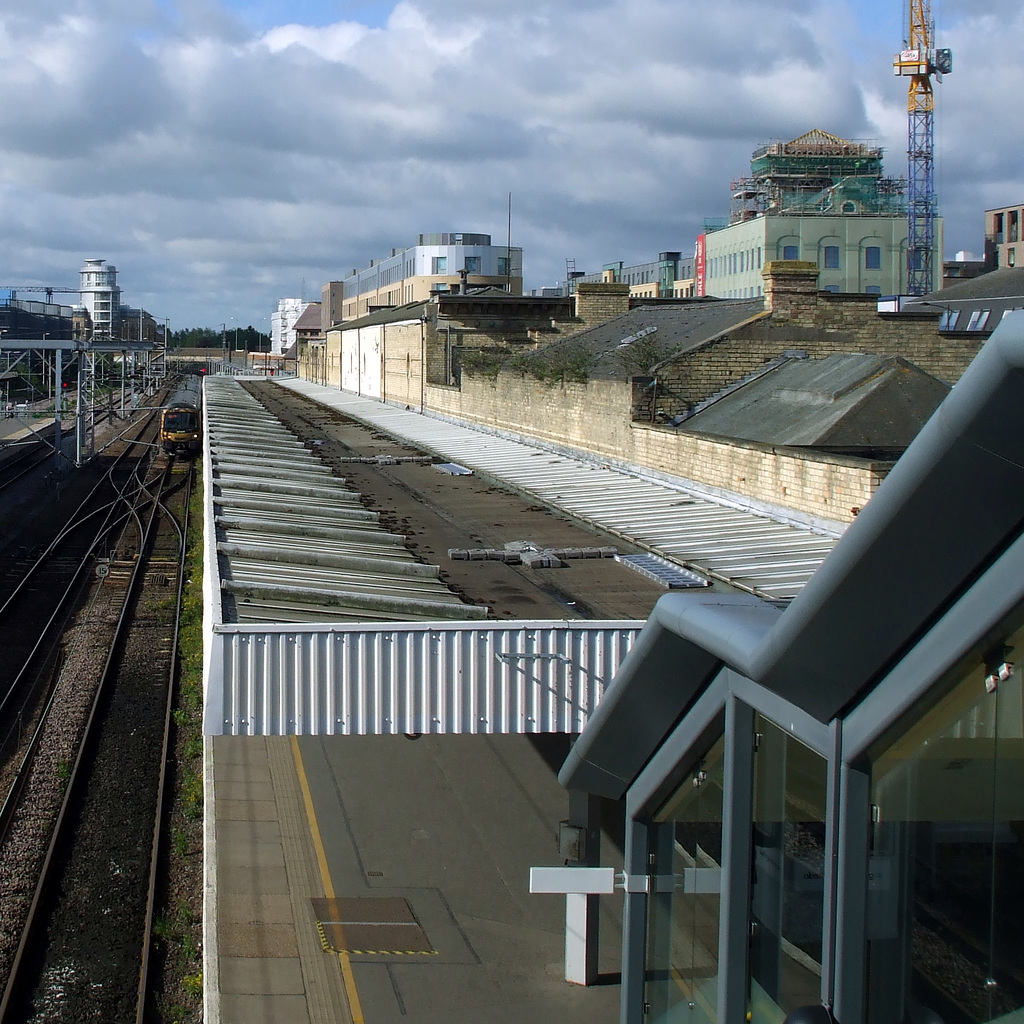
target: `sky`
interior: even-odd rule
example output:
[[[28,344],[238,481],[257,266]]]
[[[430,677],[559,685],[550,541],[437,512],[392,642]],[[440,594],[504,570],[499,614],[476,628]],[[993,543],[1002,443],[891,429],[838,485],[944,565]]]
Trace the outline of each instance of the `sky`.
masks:
[[[765,141],[790,139],[815,128],[884,146],[887,174],[906,175],[906,82],[892,76],[892,56],[902,45],[906,15],[897,0],[473,0],[37,0],[1,0],[0,5],[0,285],[77,287],[83,260],[101,257],[117,267],[124,301],[182,326],[268,327],[279,297],[319,298],[321,287],[434,231],[482,232],[505,244],[511,193],[511,244],[523,247],[526,289],[564,281],[567,260],[589,273],[612,261],[645,262],[666,250],[690,252],[705,220],[729,214],[729,181],[748,172],[751,151]],[[1024,93],[1024,6],[1017,0],[933,0],[937,45],[953,48],[954,72],[936,87],[936,180],[947,254],[983,251],[984,210],[1024,200],[1018,100]]]

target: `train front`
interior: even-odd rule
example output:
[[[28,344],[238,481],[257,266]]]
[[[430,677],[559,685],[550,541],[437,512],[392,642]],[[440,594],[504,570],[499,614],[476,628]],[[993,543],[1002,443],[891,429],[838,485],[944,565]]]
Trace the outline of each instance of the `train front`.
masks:
[[[161,440],[165,451],[175,454],[198,452],[201,446],[201,430],[198,408],[190,405],[177,405],[164,410],[161,434]]]

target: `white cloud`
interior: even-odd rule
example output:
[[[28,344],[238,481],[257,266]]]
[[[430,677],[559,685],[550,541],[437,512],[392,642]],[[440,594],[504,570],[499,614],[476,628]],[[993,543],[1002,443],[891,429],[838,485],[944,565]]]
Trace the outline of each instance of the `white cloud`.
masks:
[[[104,256],[119,267],[127,301],[146,303],[179,324],[258,320],[305,279],[307,293],[428,230],[481,230],[504,240],[507,195],[513,193],[513,241],[524,246],[528,286],[560,279],[568,256],[588,270],[612,260],[641,261],[664,249],[689,250],[705,217],[727,214],[729,181],[746,170],[754,146],[819,127],[847,137],[879,139],[886,147],[889,174],[905,168],[905,88],[890,73],[895,46],[853,0],[719,0],[579,0],[571,5],[551,0],[487,0],[455,8],[445,0],[403,0],[377,28],[343,20],[320,28],[289,21],[255,33],[216,0],[166,2],[13,0],[0,13],[0,216],[2,280],[73,285],[83,257]],[[998,113],[995,97],[1019,95],[1024,76],[1018,61],[993,59],[993,39],[1008,56],[1024,42],[1024,13],[1008,0],[977,7],[946,0],[956,71],[940,88],[938,181],[948,249],[980,249],[984,207],[1023,198],[1009,110]]]

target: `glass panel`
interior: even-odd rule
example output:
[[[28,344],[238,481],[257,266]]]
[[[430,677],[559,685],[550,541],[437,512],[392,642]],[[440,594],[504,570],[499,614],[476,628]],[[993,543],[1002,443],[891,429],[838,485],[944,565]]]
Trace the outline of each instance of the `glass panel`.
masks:
[[[881,269],[881,249],[877,246],[867,246],[865,249],[865,269]]]
[[[783,248],[783,260],[797,260],[799,257],[799,247],[796,245],[785,245]]]
[[[797,1007],[821,1004],[821,977],[827,761],[759,714],[756,729],[760,736],[755,763],[752,882],[751,887],[750,1022],[781,1024],[786,1014]]]
[[[986,669],[975,664],[940,702],[919,716],[906,732],[872,761],[873,830],[867,896],[868,980],[868,1019],[872,1024],[898,1020],[925,1021],[945,1024],[1024,1019],[1024,789],[1024,696],[1019,668],[986,685]],[[1024,639],[1019,632],[1009,643],[1018,647]]]
[[[663,865],[671,864],[674,886],[672,892],[652,894],[649,901],[646,1002],[651,1006],[646,1021],[686,1024],[713,1024],[717,1019],[718,950],[721,872],[724,737],[717,742],[657,815],[652,830],[652,848],[655,852],[658,876],[669,872]]]
[[[197,425],[197,418],[195,412],[184,410],[165,411],[164,420],[164,426],[166,430],[175,431],[194,430]]]
[[[839,269],[839,246],[826,245],[824,248],[824,267],[827,269]]]

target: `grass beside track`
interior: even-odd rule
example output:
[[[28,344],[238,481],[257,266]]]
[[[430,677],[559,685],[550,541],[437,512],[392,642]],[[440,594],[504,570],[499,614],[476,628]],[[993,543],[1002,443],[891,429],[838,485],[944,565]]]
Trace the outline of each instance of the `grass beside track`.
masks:
[[[154,993],[147,1019],[164,1024],[199,1024],[202,1020],[202,981],[203,753],[202,718],[202,642],[203,502],[201,462],[197,459],[195,484],[190,505],[184,589],[178,639],[178,674],[173,715],[174,762],[170,775],[172,791],[162,844],[163,878],[153,929],[154,957],[151,979]]]

